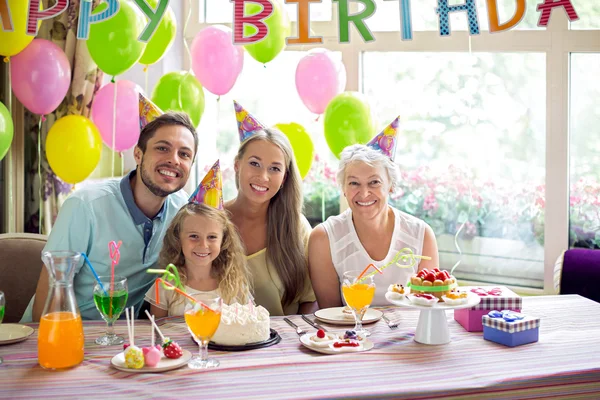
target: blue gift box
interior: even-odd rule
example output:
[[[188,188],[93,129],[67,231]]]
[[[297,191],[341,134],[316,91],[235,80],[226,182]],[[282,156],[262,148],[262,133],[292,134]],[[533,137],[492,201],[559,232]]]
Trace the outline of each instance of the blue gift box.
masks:
[[[532,317],[506,310],[500,312],[495,310],[482,317],[483,331],[483,338],[506,346],[513,347],[538,341],[539,335],[540,318]]]

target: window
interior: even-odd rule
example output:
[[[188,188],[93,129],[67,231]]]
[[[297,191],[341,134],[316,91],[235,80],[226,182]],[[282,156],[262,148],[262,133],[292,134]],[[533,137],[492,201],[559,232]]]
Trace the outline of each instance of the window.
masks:
[[[503,283],[527,293],[553,292],[553,267],[558,256],[570,246],[592,246],[573,235],[577,227],[599,230],[600,218],[589,210],[597,210],[600,178],[598,136],[600,114],[598,110],[600,61],[600,9],[597,0],[572,1],[581,20],[570,23],[561,9],[553,11],[548,28],[537,27],[540,14],[536,8],[543,0],[526,0],[525,18],[509,32],[488,33],[487,1],[477,0],[480,35],[469,37],[465,13],[450,14],[453,36],[439,36],[435,0],[412,0],[413,41],[401,41],[399,1],[376,0],[376,13],[366,21],[377,40],[365,44],[355,30],[350,44],[340,44],[332,35],[338,36],[337,3],[329,1],[310,6],[314,35],[327,37],[323,45],[341,56],[348,72],[346,91],[363,91],[368,97],[381,129],[396,116],[401,115],[402,137],[396,154],[404,177],[403,190],[392,197],[391,203],[428,221],[438,235],[442,268],[449,269],[460,261],[455,273],[464,281]],[[294,85],[294,67],[308,46],[291,46],[265,67],[248,58],[238,83],[217,107],[216,98],[208,96],[202,131],[207,133],[205,140],[214,141],[209,160],[215,158],[215,150],[230,169],[237,141],[231,100],[235,98],[266,124],[290,121],[301,123],[311,133],[318,155],[304,184],[306,204],[316,204],[325,198],[325,208],[310,205],[322,215],[336,214],[340,191],[332,182],[337,163],[324,141],[322,120],[316,121],[299,100]],[[206,9],[203,2],[188,38],[209,23],[231,23],[231,3],[211,1]],[[514,14],[516,1],[497,1],[500,22],[505,22]],[[236,191],[230,186],[225,195],[230,199]],[[290,6],[290,19],[295,19],[295,5]],[[450,5],[465,3],[461,0],[449,0]],[[351,2],[353,12],[362,5]],[[459,230],[457,248],[453,238]]]
[[[396,159],[402,173],[401,189],[393,195],[391,203],[398,208],[429,223],[437,235],[441,265],[450,266],[462,260],[454,275],[460,279],[543,288],[543,216],[539,215],[536,202],[545,201],[539,188],[544,186],[545,168],[544,153],[538,150],[545,148],[545,55],[537,53],[433,53],[364,52],[363,57],[363,89],[375,106],[377,119],[382,125],[401,115],[402,137],[398,145]],[[463,224],[459,234],[457,248],[453,239]]]
[[[587,248],[600,249],[600,134],[598,128],[600,124],[600,109],[597,104],[600,97],[600,53],[590,54],[575,53],[571,55],[571,85],[570,122],[571,126],[570,149],[570,235],[570,246]]]

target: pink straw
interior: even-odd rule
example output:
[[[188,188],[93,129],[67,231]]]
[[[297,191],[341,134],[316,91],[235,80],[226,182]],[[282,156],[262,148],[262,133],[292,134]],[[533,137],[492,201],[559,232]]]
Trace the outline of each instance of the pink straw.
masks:
[[[117,244],[114,240],[109,243],[109,254],[112,261],[111,266],[111,275],[110,294],[110,298],[109,317],[112,317],[112,300],[114,287],[115,266],[119,263],[120,257],[120,253],[119,248],[123,241],[119,241]]]

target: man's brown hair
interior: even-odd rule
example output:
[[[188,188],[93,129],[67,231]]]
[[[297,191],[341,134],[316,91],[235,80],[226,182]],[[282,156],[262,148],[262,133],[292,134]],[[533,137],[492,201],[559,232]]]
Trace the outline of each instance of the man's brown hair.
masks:
[[[193,159],[195,159],[198,146],[198,137],[195,128],[187,113],[170,111],[161,115],[146,125],[142,130],[138,139],[137,146],[145,153],[148,140],[150,140],[158,129],[163,126],[177,125],[182,126],[188,129],[194,138],[194,154]]]

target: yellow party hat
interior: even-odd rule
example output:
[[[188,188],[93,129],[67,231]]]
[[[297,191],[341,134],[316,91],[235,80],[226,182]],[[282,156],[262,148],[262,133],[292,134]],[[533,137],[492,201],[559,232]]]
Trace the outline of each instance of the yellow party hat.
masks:
[[[221,210],[223,209],[222,180],[222,173],[221,173],[219,160],[217,160],[207,173],[197,188],[189,199],[189,203],[205,204],[211,207]]]

